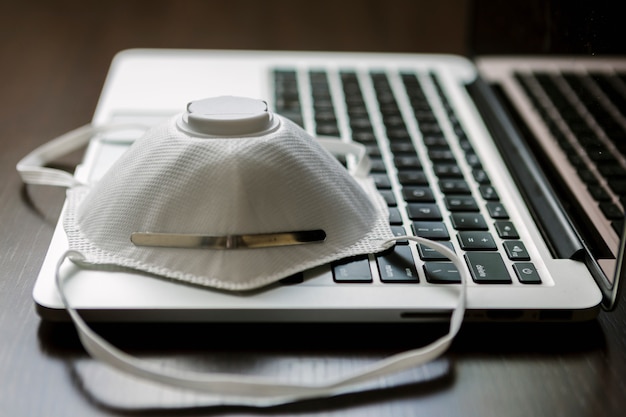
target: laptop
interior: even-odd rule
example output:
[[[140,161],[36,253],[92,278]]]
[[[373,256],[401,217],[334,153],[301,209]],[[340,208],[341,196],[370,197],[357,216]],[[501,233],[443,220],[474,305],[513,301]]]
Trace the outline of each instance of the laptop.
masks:
[[[623,101],[626,96],[626,59],[534,58],[478,57],[474,60],[452,55],[316,52],[134,49],[120,52],[113,60],[92,121],[96,125],[131,122],[154,126],[183,111],[191,100],[226,95],[263,98],[271,110],[292,120],[312,134],[363,143],[372,161],[371,175],[389,207],[391,228],[398,235],[410,234],[434,239],[453,249],[465,262],[473,280],[468,283],[466,321],[581,321],[593,319],[603,307],[609,311],[615,304],[623,268],[623,178],[626,162],[619,139],[626,131]],[[130,271],[84,269],[66,260],[60,270],[72,303],[88,321],[172,322],[335,322],[393,323],[447,321],[456,304],[456,294],[450,287],[459,282],[459,272],[437,253],[402,240],[390,251],[315,268],[257,291],[233,293],[201,288]],[[37,311],[44,320],[68,320],[55,285],[55,266],[68,246],[61,220],[55,231],[33,291]],[[96,182],[143,132],[130,130],[94,135],[75,174],[81,181]]]

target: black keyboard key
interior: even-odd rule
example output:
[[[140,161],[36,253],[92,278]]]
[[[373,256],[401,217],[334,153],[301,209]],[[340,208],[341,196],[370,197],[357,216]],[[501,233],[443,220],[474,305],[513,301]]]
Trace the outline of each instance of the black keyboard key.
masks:
[[[447,139],[442,135],[436,135],[433,134],[424,136],[422,140],[425,146],[429,148],[444,148],[448,149],[449,145]]]
[[[316,127],[316,133],[322,136],[340,136],[340,132],[338,127],[337,125],[329,124],[318,124]]]
[[[620,165],[616,164],[604,164],[597,167],[602,176],[606,178],[626,178],[626,169]]]
[[[436,117],[434,113],[429,107],[427,108],[422,108],[418,107],[418,109],[414,111],[414,115],[417,121],[420,122],[435,122],[437,121]],[[421,97],[422,100],[426,100],[424,96]],[[419,103],[423,103],[423,101]]]
[[[376,143],[376,137],[374,133],[372,132],[352,132],[352,139],[356,142],[364,144],[372,144]]]
[[[451,262],[426,262],[424,265],[424,269],[426,280],[430,283],[438,284],[459,283],[461,282],[459,271]]]
[[[508,219],[509,217],[508,213],[505,208],[503,204],[499,202],[489,201],[486,206],[491,218],[496,219]]]
[[[412,155],[416,155],[416,150],[413,144],[410,140],[405,141],[394,141],[390,143],[390,149],[394,155],[408,154]]]
[[[428,185],[428,181],[424,171],[420,170],[403,170],[398,173],[398,179],[401,184],[405,186],[420,185]]]
[[[465,256],[467,262],[470,268],[472,279],[477,283],[511,283],[512,281],[507,269],[499,253],[491,252],[468,252]]]
[[[372,132],[373,130],[372,125],[368,117],[361,117],[359,118],[351,118],[349,123],[351,128],[352,132]]]
[[[399,237],[408,235],[404,227],[399,225],[394,225],[390,226],[392,232],[394,236]],[[402,239],[404,240],[397,240],[396,243],[397,244],[405,245],[409,243],[407,239]]]
[[[541,279],[533,263],[514,263],[513,267],[519,281],[524,284],[541,284]]]
[[[434,167],[435,175],[440,178],[463,178],[463,174],[459,166],[455,164],[435,164]]]
[[[624,218],[624,213],[618,206],[611,202],[603,202],[598,205],[607,219],[612,220],[618,220]]]
[[[442,216],[440,211],[437,205],[433,203],[409,203],[407,206],[407,211],[408,215],[411,220],[442,220]]]
[[[401,214],[398,208],[396,207],[389,207],[389,221],[390,225],[402,225],[403,221],[402,220]]]
[[[451,150],[443,148],[445,149],[435,149],[429,150],[428,155],[429,159],[435,163],[439,162],[444,163],[451,163],[453,164],[457,162]]]
[[[488,228],[487,224],[483,217],[480,213],[464,212],[453,212],[450,217],[453,227],[457,230],[487,230]]]
[[[298,89],[297,75],[295,71],[287,70],[274,70],[274,80],[275,100],[276,112],[288,118],[301,126],[304,126]]]
[[[465,180],[457,179],[446,179],[439,181],[439,186],[441,190],[444,194],[471,194],[471,191],[468,184]]]
[[[370,158],[371,162],[371,165],[370,172],[375,173],[384,173],[386,172],[386,168],[383,160],[378,158]],[[368,153],[369,155],[369,150]]]
[[[503,244],[506,252],[509,259],[516,261],[525,261],[530,260],[530,256],[524,244],[520,241],[516,241],[505,241]]]
[[[435,202],[434,196],[432,190],[428,187],[424,186],[418,187],[411,186],[407,187],[403,187],[402,192],[404,199],[408,202]]]
[[[622,195],[626,195],[626,179],[610,179],[608,182],[609,187],[612,189],[615,194],[622,196]]]
[[[475,199],[470,196],[446,196],[444,201],[446,205],[447,209],[453,212],[458,211],[469,212],[478,211],[479,209]]]
[[[475,152],[473,147],[467,138],[463,138],[465,139],[459,139],[459,144],[465,153],[473,153]]]
[[[478,157],[475,153],[468,153],[465,155],[466,161],[472,168],[480,168],[483,166],[482,165],[479,158]]]
[[[394,159],[394,163],[398,170],[416,170],[421,168],[421,162],[417,156],[402,155],[404,156],[396,156]]]
[[[492,236],[489,232],[481,231],[460,231],[457,236],[462,249],[464,250],[471,251],[488,250],[493,251],[497,250],[496,243]]]
[[[597,186],[599,183],[598,179],[588,167],[582,167],[578,169],[577,168],[577,173],[581,180],[586,184],[591,187]]]
[[[418,127],[421,133],[425,135],[432,134],[441,134],[442,132],[441,128],[438,123],[434,122],[423,122],[425,123],[420,123],[419,122]]]
[[[379,194],[383,197],[388,207],[395,207],[397,206],[397,202],[392,190],[378,190]]]
[[[316,124],[328,124],[337,126],[337,119],[333,108],[331,103],[329,108],[316,108],[315,112],[314,117]]]
[[[496,221],[494,224],[499,237],[503,239],[518,239],[519,235],[513,223],[509,221]]]
[[[387,128],[386,133],[386,135],[391,143],[398,141],[403,142],[409,141],[411,137],[409,133],[406,129],[395,128],[389,129],[391,128]]]
[[[418,251],[420,258],[425,261],[440,261],[449,260],[448,258],[436,250],[421,244],[418,244]],[[454,248],[451,242],[446,241],[438,242],[445,246],[454,252]]]
[[[498,201],[499,197],[494,187],[490,185],[481,185],[479,188],[481,196],[486,200],[491,201]]]
[[[369,264],[369,260],[366,256],[362,257],[350,258],[333,263],[332,266],[333,278],[335,282],[342,283],[368,283],[373,281]]]
[[[372,177],[377,188],[378,189],[391,189],[391,182],[389,178],[386,173],[372,173],[371,177]]]
[[[434,240],[449,240],[450,236],[448,230],[444,222],[426,221],[414,221],[412,225],[414,234],[417,236]]]
[[[397,245],[391,250],[383,253],[377,256],[378,271],[382,282],[387,283],[406,283],[411,282],[418,283],[419,279],[412,254],[409,246]]]
[[[374,164],[375,163],[374,159],[379,160],[382,164],[382,154],[378,144],[374,143],[369,143],[371,144],[366,144],[364,145],[366,150],[367,155],[372,159],[372,164]]]
[[[398,132],[400,131],[407,132],[406,127],[398,108],[398,111],[391,112],[383,115],[383,122],[388,131],[394,131]]]
[[[486,172],[482,169],[475,169],[471,172],[476,182],[480,184],[489,184],[490,180]]]
[[[589,191],[593,199],[599,202],[603,202],[612,200],[610,195],[602,186],[598,185],[588,186],[588,191]]]

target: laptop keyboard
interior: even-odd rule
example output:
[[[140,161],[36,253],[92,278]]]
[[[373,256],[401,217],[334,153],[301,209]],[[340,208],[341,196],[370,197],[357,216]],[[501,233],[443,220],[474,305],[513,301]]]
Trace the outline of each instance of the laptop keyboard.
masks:
[[[464,257],[474,282],[481,284],[540,284],[541,279],[517,230],[473,147],[461,123],[435,75],[431,73],[401,73],[392,75],[398,81],[393,89],[388,72],[359,73],[347,70],[331,74],[321,70],[305,71],[281,68],[274,71],[275,111],[318,135],[348,138],[365,146],[372,163],[371,174],[390,211],[390,225],[396,235],[414,235],[438,241]],[[397,242],[393,249],[373,257],[364,256],[341,261],[332,265],[333,279],[341,283],[373,283],[376,275],[381,283],[412,283],[443,284],[460,282],[459,274],[453,264],[436,252],[420,245],[413,248],[406,240]],[[398,96],[410,107],[399,105]],[[372,259],[378,274],[372,274]],[[443,114],[447,119],[442,126],[440,118]],[[413,132],[409,125],[418,127]],[[433,100],[439,110],[435,112]]]
[[[621,234],[626,203],[626,74],[555,72],[538,72],[532,73],[516,74],[516,78],[573,166],[592,197],[617,234]]]

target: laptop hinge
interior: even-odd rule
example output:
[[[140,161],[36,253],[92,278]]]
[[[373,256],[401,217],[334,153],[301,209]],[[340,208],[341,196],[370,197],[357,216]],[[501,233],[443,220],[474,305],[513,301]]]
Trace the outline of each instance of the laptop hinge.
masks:
[[[489,86],[481,78],[477,78],[473,83],[467,85],[467,90],[472,97],[505,161],[518,185],[527,204],[554,256],[561,259],[573,259],[582,260],[585,256],[584,247],[563,210],[537,161],[528,149],[506,112]]]

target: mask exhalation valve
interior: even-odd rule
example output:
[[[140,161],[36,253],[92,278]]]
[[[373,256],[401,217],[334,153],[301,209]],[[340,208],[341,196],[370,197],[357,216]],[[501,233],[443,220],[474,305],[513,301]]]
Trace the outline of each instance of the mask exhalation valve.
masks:
[[[245,97],[221,96],[194,101],[188,103],[186,112],[181,115],[177,124],[179,128],[185,132],[194,136],[206,137],[245,136],[258,135],[266,133],[278,126],[278,120],[269,112],[266,101]]]

